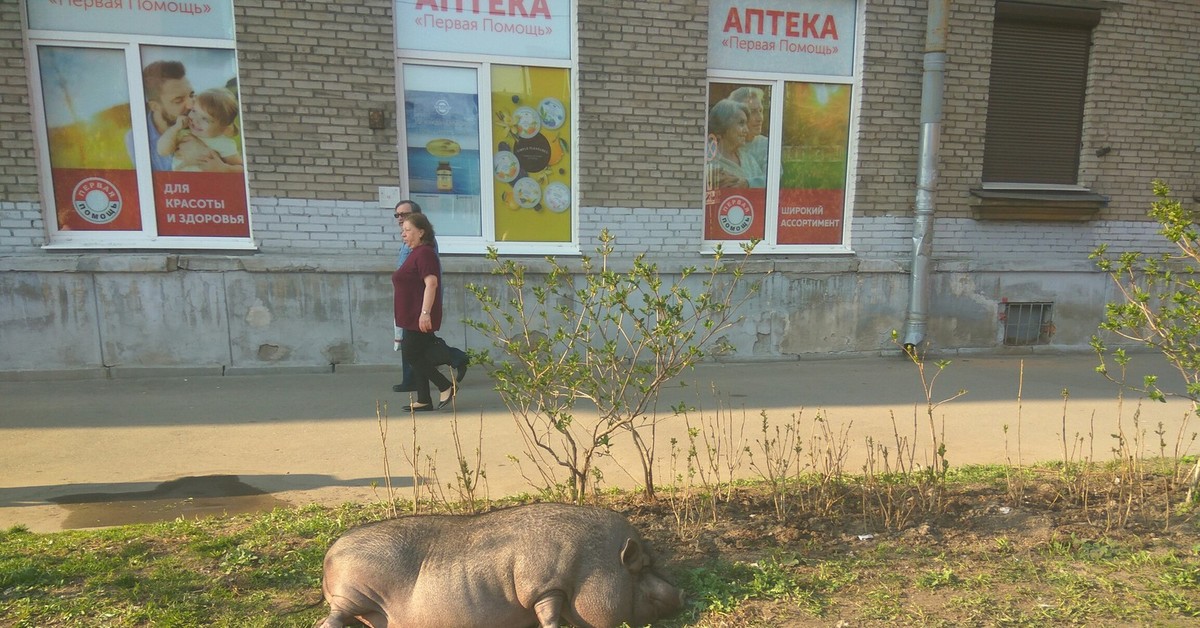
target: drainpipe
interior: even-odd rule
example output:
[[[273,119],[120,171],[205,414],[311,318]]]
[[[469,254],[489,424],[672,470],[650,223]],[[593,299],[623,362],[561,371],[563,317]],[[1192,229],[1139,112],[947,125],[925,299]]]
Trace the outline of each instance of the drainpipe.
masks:
[[[938,178],[938,161],[946,53],[947,5],[950,0],[929,0],[922,90],[920,158],[914,215],[910,297],[902,343],[907,350],[916,349],[925,339],[928,321],[929,283],[934,216],[934,202]]]

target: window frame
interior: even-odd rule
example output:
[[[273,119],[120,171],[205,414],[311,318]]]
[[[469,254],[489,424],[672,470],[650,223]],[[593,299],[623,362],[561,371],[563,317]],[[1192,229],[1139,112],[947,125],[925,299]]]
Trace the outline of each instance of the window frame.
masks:
[[[149,161],[149,138],[144,122],[145,101],[142,77],[142,48],[167,47],[232,51],[234,74],[238,75],[236,35],[231,39],[183,37],[124,33],[110,33],[30,28],[26,0],[19,0],[21,19],[25,27],[24,46],[28,76],[40,199],[47,240],[40,248],[47,250],[121,249],[254,251],[258,249],[254,236],[248,179],[243,170],[243,195],[246,209],[246,236],[165,236],[159,234],[152,171]],[[124,57],[134,151],[133,165],[136,175],[141,227],[139,231],[74,230],[61,228],[58,219],[49,142],[49,132],[40,56],[41,48],[90,49],[119,51]],[[243,146],[243,161],[249,163]],[[241,102],[240,92],[236,101]]]
[[[1093,29],[1099,21],[1099,11],[1024,4],[998,1],[994,21],[982,181],[985,185],[1039,187],[1046,189],[1077,187],[1082,146],[1084,117]],[[1039,98],[1031,98],[1031,86],[1037,89]],[[1056,72],[1053,77],[1044,77],[1048,71]],[[1054,114],[1054,119],[1045,120],[1046,114]]]
[[[1102,18],[1101,9],[1088,3],[1054,4],[1052,0],[1038,4],[1005,0],[996,0],[988,88],[989,98],[984,134],[979,187],[973,189],[972,215],[979,219],[1020,220],[1091,220],[1107,204],[1108,198],[1091,191],[1079,181],[1084,141],[1085,114],[1092,60],[1091,53],[1095,29]],[[1071,60],[1083,76],[1076,76],[1075,90],[1053,102],[1059,111],[1072,110],[1073,120],[1065,121],[1074,126],[1068,132],[1076,145],[1073,150],[1030,145],[1027,141],[1018,145],[1022,128],[1043,113],[1036,108],[1036,103],[1022,102],[1015,96],[1030,82],[996,85],[997,60],[996,43],[998,30],[1004,39],[1001,57],[1006,62],[999,67],[1004,81],[1013,81],[1024,72],[1029,73],[1049,56],[1062,60],[1064,56],[1076,55]],[[1021,45],[1039,34],[1043,42],[1040,54],[1007,55],[1009,51],[1028,50]],[[1071,31],[1078,36],[1072,43],[1050,36],[1056,32],[1061,35]],[[1058,168],[1058,178],[1038,177],[1052,168]],[[995,104],[1009,108],[997,114]],[[1064,176],[1068,170],[1073,171],[1070,182]],[[1038,160],[1029,159],[1031,152],[1040,155]]]
[[[492,131],[491,77],[493,66],[516,66],[561,69],[567,70],[571,96],[569,147],[578,146],[579,122],[578,43],[578,12],[575,0],[568,0],[570,15],[570,41],[568,59],[497,54],[432,51],[398,46],[394,49],[397,111],[396,145],[399,162],[401,198],[411,198],[408,167],[404,79],[404,66],[409,65],[475,69],[478,89],[480,157],[481,236],[438,235],[439,250],[443,253],[481,255],[493,248],[503,255],[580,255],[579,235],[580,217],[578,182],[579,163],[574,160],[570,175],[571,211],[570,240],[565,242],[504,241],[496,239],[495,210],[491,203],[495,192],[495,183],[492,151],[484,149],[494,145]],[[402,38],[397,36],[398,45]]]
[[[845,255],[854,253],[852,242],[857,172],[858,168],[864,52],[866,37],[866,0],[853,0],[855,28],[850,75],[732,69],[713,67],[711,60],[706,74],[705,93],[706,110],[712,83],[730,83],[771,88],[770,118],[764,124],[770,130],[766,182],[766,220],[764,238],[754,249],[756,254],[800,254]],[[851,90],[846,146],[846,160],[841,241],[837,244],[781,244],[777,241],[780,217],[779,195],[782,164],[782,132],[786,86],[790,83],[818,83],[848,85]],[[719,245],[725,250],[749,240],[715,240],[705,238],[702,226],[700,252],[711,255]],[[700,206],[706,215],[704,179],[697,183],[701,190]],[[716,45],[710,32],[710,50]]]

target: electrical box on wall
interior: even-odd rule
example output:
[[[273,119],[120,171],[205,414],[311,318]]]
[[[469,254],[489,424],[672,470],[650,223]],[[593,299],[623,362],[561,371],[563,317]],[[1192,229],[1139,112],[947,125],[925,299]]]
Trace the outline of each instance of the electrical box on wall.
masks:
[[[400,188],[396,186],[379,186],[378,191],[379,203],[381,207],[390,208],[394,207],[400,200]]]

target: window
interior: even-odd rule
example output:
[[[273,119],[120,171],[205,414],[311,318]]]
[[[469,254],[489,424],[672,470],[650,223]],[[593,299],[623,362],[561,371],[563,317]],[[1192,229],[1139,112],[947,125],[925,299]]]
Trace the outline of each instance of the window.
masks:
[[[779,0],[747,4],[734,0],[714,0],[710,5],[708,115],[704,193],[704,240],[711,245],[724,241],[762,240],[759,251],[843,253],[849,251],[847,199],[851,198],[853,114],[856,103],[855,49],[858,8],[854,0],[800,4]]]
[[[1006,2],[998,2],[993,36],[983,181],[990,182],[1075,185],[1077,180],[1091,31],[1099,19],[1099,11],[1057,8]]]
[[[1100,10],[1002,1],[996,3],[982,179],[984,185],[971,193],[982,200],[975,206],[976,217],[1015,219],[1089,219],[1108,200],[1077,185],[1092,29],[1099,23]]]
[[[1035,302],[1017,303],[1004,303],[1001,317],[1003,325],[1003,345],[1008,346],[1048,345],[1055,330],[1052,315],[1053,303],[1043,302]]]
[[[253,249],[240,125],[240,109],[231,2],[211,4],[215,10],[195,13],[176,3],[78,3],[29,0],[26,6],[32,62],[36,125],[43,196],[51,248],[144,248]]]
[[[570,0],[487,5],[420,0],[395,4],[400,92],[402,194],[419,202],[435,226],[442,252],[480,252],[492,245],[506,253],[573,253],[578,251],[571,148],[573,141],[572,55]]]

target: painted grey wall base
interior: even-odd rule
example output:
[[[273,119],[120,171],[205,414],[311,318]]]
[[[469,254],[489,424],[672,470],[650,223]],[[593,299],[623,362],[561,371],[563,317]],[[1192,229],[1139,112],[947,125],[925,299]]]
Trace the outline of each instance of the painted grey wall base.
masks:
[[[0,377],[11,380],[43,375],[58,377],[117,377],[175,373],[331,372],[353,368],[394,368],[399,362],[392,346],[392,292],[389,276],[395,261],[391,254],[370,256],[307,256],[303,261],[281,256],[144,255],[116,257],[93,255],[0,258]],[[745,281],[762,281],[762,289],[740,309],[741,320],[724,335],[736,350],[724,360],[801,359],[829,354],[855,355],[895,352],[891,331],[902,327],[910,280],[904,263],[893,260],[865,260],[848,256],[799,260],[753,259]],[[929,332],[930,348],[938,352],[1002,351],[1002,303],[1039,300],[1053,304],[1055,330],[1047,350],[1082,351],[1097,328],[1104,303],[1113,298],[1108,278],[1085,261],[946,261],[935,264]],[[465,288],[468,283],[504,288],[483,259],[446,257],[445,261],[446,309],[441,335],[455,346],[482,349],[485,341],[461,322],[465,317],[482,318],[478,304]],[[691,258],[658,263],[668,280],[685,265],[702,266],[708,259],[694,253]],[[104,375],[74,374],[100,369]]]
[[[256,199],[255,228],[263,252],[237,255],[104,253],[64,254],[40,250],[41,217],[36,203],[1,203],[0,239],[15,251],[0,261],[0,377],[119,377],[161,372],[246,373],[300,369],[320,371],[393,367],[399,362],[391,343],[391,271],[398,242],[393,219],[375,203]],[[1154,254],[1168,249],[1152,222],[1042,223],[1032,232],[1027,225],[942,217],[936,221],[928,346],[935,352],[1029,351],[1003,346],[1002,308],[1005,302],[1052,302],[1055,329],[1049,349],[1084,351],[1112,294],[1108,278],[1096,271],[1087,255],[1105,241],[1117,252],[1142,244],[1141,250]],[[791,359],[829,354],[853,355],[895,351],[890,331],[902,328],[909,292],[910,237],[911,216],[857,216],[852,229],[853,254],[830,256],[754,256],[752,279],[764,279],[762,291],[743,307],[743,321],[726,335],[736,349],[733,360]],[[616,237],[614,258],[627,260],[643,252],[664,271],[710,262],[695,241],[684,247],[676,234],[700,231],[701,211],[591,207],[582,213],[580,251],[594,257],[600,231],[607,228]],[[482,257],[446,255],[446,315],[442,335],[457,346],[484,347],[460,320],[482,314],[464,287],[472,282],[499,287]],[[331,219],[356,221],[357,230],[332,236],[318,225]]]

